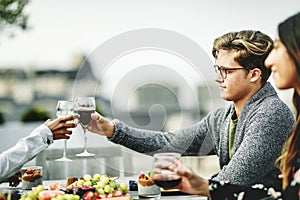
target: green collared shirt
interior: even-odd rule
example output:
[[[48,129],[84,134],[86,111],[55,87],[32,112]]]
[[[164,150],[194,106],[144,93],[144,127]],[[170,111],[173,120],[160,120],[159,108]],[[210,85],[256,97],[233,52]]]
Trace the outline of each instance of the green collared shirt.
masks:
[[[238,120],[235,110],[231,117],[230,129],[229,136],[229,158],[231,159],[233,155],[234,151],[234,140],[235,136],[236,128],[238,121]]]

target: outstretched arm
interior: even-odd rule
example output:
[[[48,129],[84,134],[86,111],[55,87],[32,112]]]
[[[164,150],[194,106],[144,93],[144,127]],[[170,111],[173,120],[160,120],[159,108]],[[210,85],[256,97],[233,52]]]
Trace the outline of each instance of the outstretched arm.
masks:
[[[66,117],[58,118],[54,120],[47,120],[46,122],[35,129],[26,137],[19,140],[16,145],[1,153],[0,156],[0,182],[2,182],[13,175],[17,173],[24,164],[34,158],[36,155],[49,146],[49,144],[53,143],[53,140],[62,139],[68,139],[70,134],[72,134],[71,128],[75,128],[76,124],[68,122],[78,117],[75,114],[74,116],[70,116]]]

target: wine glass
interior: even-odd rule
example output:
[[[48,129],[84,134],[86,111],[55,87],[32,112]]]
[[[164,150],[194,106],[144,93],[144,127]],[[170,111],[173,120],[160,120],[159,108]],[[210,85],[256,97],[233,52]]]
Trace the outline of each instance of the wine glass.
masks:
[[[63,117],[71,115],[74,113],[73,108],[73,101],[69,101],[62,100],[58,101],[56,108],[56,115],[59,119],[59,117]],[[68,140],[64,139],[64,143],[63,156],[61,158],[54,160],[57,161],[72,161],[71,159],[67,158],[66,153],[67,145],[67,141]]]
[[[153,155],[154,159],[154,166],[155,170],[154,171],[159,175],[159,179],[156,179],[155,182],[156,185],[165,189],[171,189],[176,187],[181,181],[181,177],[180,177],[174,173],[169,170],[168,171],[168,167],[173,165],[173,161],[176,159],[177,160],[179,160],[181,155],[178,153],[171,152],[168,152],[164,153],[157,153]]]
[[[83,129],[84,133],[84,150],[82,153],[78,154],[76,154],[76,156],[83,157],[93,156],[96,154],[90,153],[87,150],[87,130],[88,126],[91,121],[91,113],[94,113],[95,111],[95,98],[93,97],[76,97],[74,101],[74,112],[78,114],[79,114],[79,121]]]

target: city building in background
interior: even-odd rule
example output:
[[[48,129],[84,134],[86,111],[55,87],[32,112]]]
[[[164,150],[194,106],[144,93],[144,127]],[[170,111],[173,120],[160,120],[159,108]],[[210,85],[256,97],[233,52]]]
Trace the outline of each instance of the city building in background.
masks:
[[[165,126],[175,128],[178,121],[174,122],[175,127],[171,125],[168,121],[181,115],[182,126],[186,126],[199,121],[201,117],[207,114],[214,107],[220,106],[223,101],[219,98],[216,86],[212,81],[211,85],[194,85],[195,93],[186,91],[191,90],[190,85],[186,84],[183,79],[175,78],[170,73],[157,75],[158,71],[153,71],[145,76],[143,76],[137,71],[131,74],[122,86],[114,97],[108,97],[103,95],[101,82],[94,74],[91,66],[87,60],[79,67],[69,70],[50,69],[46,70],[27,70],[15,68],[0,68],[0,112],[3,114],[5,121],[20,121],[21,114],[31,107],[37,107],[43,109],[52,117],[55,117],[55,107],[58,100],[64,99],[68,100],[72,99],[76,96],[95,96],[97,105],[104,115],[113,118],[118,118],[133,126],[148,128],[156,130],[160,130],[165,129]],[[152,119],[157,123],[152,123],[150,127],[146,127]],[[141,84],[141,81],[146,81],[146,84]],[[140,81],[134,77],[140,77]],[[80,73],[77,72],[80,68]]]

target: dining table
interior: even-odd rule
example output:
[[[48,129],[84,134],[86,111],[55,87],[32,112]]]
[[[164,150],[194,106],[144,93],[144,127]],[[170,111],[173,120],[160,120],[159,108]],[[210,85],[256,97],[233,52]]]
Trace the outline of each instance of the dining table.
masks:
[[[194,199],[201,200],[207,200],[208,198],[203,196],[186,194],[181,192],[177,190],[172,190],[168,191],[166,190],[162,190],[160,199],[163,200],[168,200],[172,199],[176,200],[178,199],[183,200],[187,199],[190,200]],[[21,183],[16,187],[10,187],[8,183],[6,182],[0,184],[0,194],[6,193],[14,191],[19,191],[22,195],[30,190],[23,190],[22,187],[22,183]],[[60,183],[62,189],[66,187],[66,180],[43,180],[43,186],[47,186],[54,183]],[[130,196],[132,200],[141,200],[139,199],[148,200],[153,200],[155,199],[149,198],[140,198],[138,194],[138,191],[133,191],[129,190],[128,193]],[[129,180],[135,180],[135,177],[121,177],[116,181],[120,183],[125,183],[129,184]]]

